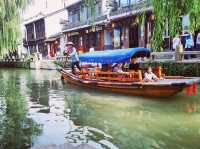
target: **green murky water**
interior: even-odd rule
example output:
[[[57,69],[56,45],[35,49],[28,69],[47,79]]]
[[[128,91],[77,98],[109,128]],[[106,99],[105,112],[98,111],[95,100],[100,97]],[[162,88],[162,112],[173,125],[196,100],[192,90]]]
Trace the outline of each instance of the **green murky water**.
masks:
[[[196,97],[186,97],[183,93],[165,101],[158,99],[154,100],[145,98],[120,95],[75,87],[61,81],[59,73],[52,71],[39,71],[0,69],[0,149],[25,149],[50,144],[60,144],[69,143],[75,146],[85,143],[98,149],[189,149],[195,149],[199,148],[200,144],[200,95]]]

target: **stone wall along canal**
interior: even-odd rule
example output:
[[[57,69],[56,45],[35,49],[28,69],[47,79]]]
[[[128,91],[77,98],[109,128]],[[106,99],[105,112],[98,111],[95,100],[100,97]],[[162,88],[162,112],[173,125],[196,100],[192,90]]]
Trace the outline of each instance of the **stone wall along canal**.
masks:
[[[196,97],[188,97],[183,93],[166,100],[158,99],[154,100],[146,98],[128,96],[80,88],[64,83],[60,80],[60,74],[55,71],[42,71],[26,70],[0,69],[0,76],[0,149],[16,149],[39,148],[42,146],[58,146],[67,145],[73,148],[81,148],[80,145],[98,149],[160,149],[194,149],[199,148],[200,144],[199,140],[200,136],[200,94]]]

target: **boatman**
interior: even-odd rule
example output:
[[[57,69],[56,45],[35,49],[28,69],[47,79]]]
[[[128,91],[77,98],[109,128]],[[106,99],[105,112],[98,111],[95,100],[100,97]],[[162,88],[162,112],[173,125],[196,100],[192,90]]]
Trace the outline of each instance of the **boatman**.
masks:
[[[74,46],[73,42],[68,42],[66,45],[67,49],[66,50],[68,56],[70,56],[72,62],[71,65],[72,73],[75,74],[75,65],[79,70],[80,72],[81,70],[79,63],[79,59],[77,51],[75,47]]]

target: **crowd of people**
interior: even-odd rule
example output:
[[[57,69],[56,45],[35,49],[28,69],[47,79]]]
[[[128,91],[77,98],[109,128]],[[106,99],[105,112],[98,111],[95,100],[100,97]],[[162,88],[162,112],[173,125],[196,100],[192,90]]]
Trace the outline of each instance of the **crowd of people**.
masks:
[[[178,34],[173,38],[172,43],[172,49],[175,51],[178,45],[179,47],[180,43],[186,51],[199,50],[200,50],[200,31],[197,35],[195,40],[193,34],[189,32],[185,32],[184,34],[180,35]]]
[[[199,51],[200,49],[200,31],[197,35],[195,40],[193,34],[189,32],[186,32],[182,35],[178,35],[178,34],[173,38],[172,43],[172,47],[173,51],[178,52],[181,57],[177,59],[183,59],[183,55],[180,54],[184,52],[182,51]],[[187,59],[191,58],[195,58],[195,56],[185,55],[184,58]]]

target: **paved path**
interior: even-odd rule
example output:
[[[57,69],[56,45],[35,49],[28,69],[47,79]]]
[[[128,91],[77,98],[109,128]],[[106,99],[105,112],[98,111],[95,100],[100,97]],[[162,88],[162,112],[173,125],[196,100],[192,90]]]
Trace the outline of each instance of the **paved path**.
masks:
[[[38,147],[30,148],[33,149],[95,149],[95,148],[90,146],[86,144],[83,144],[78,146],[74,146],[70,144],[66,143],[67,144],[59,145],[46,145]]]

